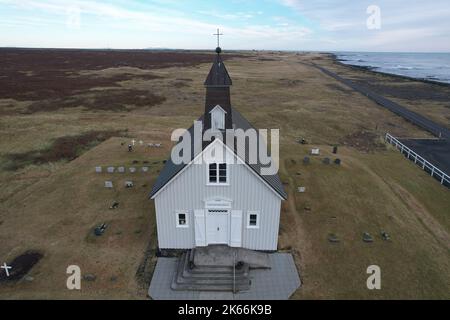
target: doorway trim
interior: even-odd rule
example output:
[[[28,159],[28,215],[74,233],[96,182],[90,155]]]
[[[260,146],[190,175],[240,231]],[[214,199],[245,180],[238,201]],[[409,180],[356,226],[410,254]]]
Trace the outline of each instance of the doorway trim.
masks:
[[[204,200],[205,204],[205,239],[206,245],[213,244],[217,244],[220,242],[212,241],[208,240],[208,225],[209,227],[208,220],[211,222],[212,217],[209,210],[215,210],[226,211],[226,213],[222,213],[227,215],[226,221],[227,221],[226,243],[220,243],[230,245],[231,237],[231,223],[232,201],[231,199],[219,196],[215,196],[217,197],[212,197]]]

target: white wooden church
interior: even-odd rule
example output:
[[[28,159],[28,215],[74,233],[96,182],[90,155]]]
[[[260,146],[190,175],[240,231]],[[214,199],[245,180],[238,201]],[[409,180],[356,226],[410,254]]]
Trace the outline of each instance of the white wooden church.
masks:
[[[166,163],[151,192],[150,196],[155,202],[158,242],[159,249],[189,249],[219,244],[256,250],[277,251],[281,203],[287,196],[278,175],[261,175],[259,163],[251,164],[245,159],[239,158],[236,152],[227,147],[219,138],[203,145],[199,153],[192,152],[189,164],[176,164],[169,158]],[[240,128],[244,130],[253,127],[231,104],[230,93],[231,79],[221,57],[221,49],[217,48],[214,62],[204,84],[206,88],[206,99],[204,113],[200,119],[204,129],[222,130]],[[232,164],[225,162],[217,162],[212,158],[202,162],[197,161],[209,148],[219,148],[235,160]],[[192,126],[187,132],[193,132]]]

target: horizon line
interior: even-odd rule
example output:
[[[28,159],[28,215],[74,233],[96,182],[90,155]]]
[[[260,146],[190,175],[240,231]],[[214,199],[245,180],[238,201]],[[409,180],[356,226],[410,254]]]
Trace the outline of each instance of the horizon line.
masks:
[[[172,51],[213,51],[216,49],[206,48],[199,48],[195,49],[191,48],[181,48],[159,47],[137,48],[118,48],[106,47],[102,48],[74,47],[37,47],[15,46],[0,46],[0,50],[5,49],[13,49],[36,50],[99,50],[122,51],[165,51],[163,50]],[[246,51],[252,52],[256,51],[264,51],[293,52],[305,52],[328,53],[350,53],[354,52],[359,53],[412,53],[435,54],[450,54],[450,52],[442,51],[378,51],[356,50],[305,50],[283,49],[224,49],[222,48],[225,52],[228,51],[232,52],[241,51],[241,52]]]

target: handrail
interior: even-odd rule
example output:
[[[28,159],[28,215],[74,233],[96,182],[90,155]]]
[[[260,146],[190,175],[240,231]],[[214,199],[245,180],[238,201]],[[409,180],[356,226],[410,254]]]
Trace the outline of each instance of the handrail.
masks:
[[[412,161],[413,159],[415,164],[421,165],[422,169],[425,171],[426,169],[431,170],[430,175],[439,179],[442,186],[445,182],[450,184],[450,176],[440,169],[431,163],[411,149],[401,142],[396,138],[390,134],[386,132],[385,140],[396,147],[396,149],[400,150],[402,154],[405,154],[405,150],[408,160],[412,155]]]
[[[235,282],[236,274],[235,267],[236,269],[236,250],[234,250],[233,259],[233,294],[237,293],[236,292]]]

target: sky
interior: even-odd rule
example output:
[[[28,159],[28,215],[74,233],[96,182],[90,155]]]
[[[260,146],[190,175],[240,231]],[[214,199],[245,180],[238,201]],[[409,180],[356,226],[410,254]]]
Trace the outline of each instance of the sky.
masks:
[[[220,38],[223,50],[281,50],[423,52],[450,52],[450,0],[357,0],[353,1],[323,0],[156,0],[113,0],[109,1],[61,0],[0,0],[0,47],[104,48],[134,48],[215,49],[216,39],[213,35],[218,27],[224,35]]]

